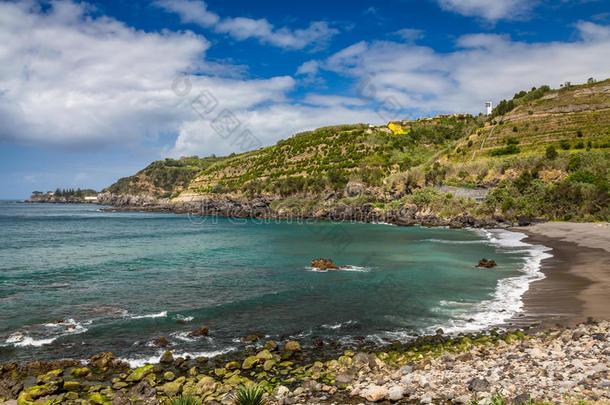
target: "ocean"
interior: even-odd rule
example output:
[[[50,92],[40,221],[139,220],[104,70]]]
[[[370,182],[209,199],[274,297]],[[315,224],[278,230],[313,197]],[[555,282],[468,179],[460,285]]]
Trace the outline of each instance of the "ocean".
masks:
[[[200,217],[162,213],[126,212],[101,212],[100,206],[87,204],[31,204],[0,202],[0,363],[69,358],[82,359],[103,351],[110,351],[134,365],[157,361],[165,349],[153,345],[155,338],[166,337],[175,356],[207,356],[241,350],[246,344],[239,338],[254,333],[263,334],[262,343],[290,334],[304,346],[310,346],[314,337],[348,346],[362,341],[383,344],[390,341],[411,339],[415,334],[434,333],[438,327],[449,333],[478,331],[506,321],[523,310],[522,296],[531,282],[544,276],[539,270],[541,260],[549,255],[545,247],[521,242],[525,235],[508,231],[407,227],[378,224],[286,221]],[[310,260],[326,256],[346,269],[322,272],[309,268]],[[491,269],[474,268],[479,258],[493,258],[499,265]],[[209,326],[209,336],[190,338],[187,333],[202,326]]]

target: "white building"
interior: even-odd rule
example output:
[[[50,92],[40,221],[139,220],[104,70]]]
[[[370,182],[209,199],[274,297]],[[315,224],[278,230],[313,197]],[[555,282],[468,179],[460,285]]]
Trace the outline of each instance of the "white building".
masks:
[[[492,106],[492,101],[488,101],[485,103],[486,111],[486,115],[491,115],[493,107]]]

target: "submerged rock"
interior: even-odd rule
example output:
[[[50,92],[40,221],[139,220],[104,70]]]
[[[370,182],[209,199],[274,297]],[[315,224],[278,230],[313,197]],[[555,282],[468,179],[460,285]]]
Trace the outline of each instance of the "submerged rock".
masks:
[[[161,347],[165,347],[169,344],[168,340],[164,337],[160,337],[156,339],[155,339],[153,343],[157,346]]]
[[[496,263],[494,260],[484,258],[480,260],[479,261],[476,267],[483,268],[492,268],[498,265]]]

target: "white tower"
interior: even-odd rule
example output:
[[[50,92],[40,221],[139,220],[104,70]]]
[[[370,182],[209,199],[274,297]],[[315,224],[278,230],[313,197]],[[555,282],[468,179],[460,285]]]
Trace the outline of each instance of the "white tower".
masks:
[[[486,115],[491,115],[492,111],[492,101],[488,101],[485,103],[486,111]]]

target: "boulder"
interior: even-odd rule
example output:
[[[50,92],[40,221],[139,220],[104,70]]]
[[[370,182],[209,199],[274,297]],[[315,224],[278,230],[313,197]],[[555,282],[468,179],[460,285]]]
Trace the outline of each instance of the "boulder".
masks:
[[[335,384],[337,387],[341,387],[349,385],[353,382],[353,378],[352,375],[346,373],[342,373],[338,375],[337,375],[335,379]]]
[[[311,261],[311,267],[317,269],[322,270],[326,270],[330,269],[335,270],[340,268],[338,266],[334,264],[332,260],[327,258],[319,258]]]
[[[383,400],[388,394],[388,390],[386,387],[377,385],[370,385],[364,392],[364,398],[368,401],[373,402],[377,402]]]
[[[113,353],[109,352],[103,352],[92,356],[89,360],[89,365],[94,368],[104,371],[108,369],[108,367],[112,364],[116,357]]]
[[[149,381],[143,380],[131,388],[129,396],[134,397],[138,399],[144,400],[154,398],[156,394],[156,390],[151,385]]]
[[[15,378],[5,377],[0,382],[0,397],[7,399],[16,399],[19,393],[23,388],[22,382]]]
[[[388,390],[388,398],[392,401],[398,401],[402,399],[404,395],[404,388],[398,385],[392,385]]]
[[[264,346],[264,349],[266,349],[270,351],[274,351],[277,350],[278,346],[278,345],[276,342],[272,341],[267,341]]]
[[[165,364],[170,364],[174,361],[172,353],[168,350],[162,355],[160,359],[160,363]]]
[[[480,260],[479,261],[476,267],[483,268],[492,268],[496,266],[497,265],[495,261],[491,259],[488,259],[484,258]]]
[[[171,382],[166,383],[157,388],[170,398],[175,396],[180,393],[182,387],[186,381],[186,377],[182,376]]]
[[[169,344],[168,340],[164,337],[160,337],[157,339],[155,339],[153,343],[157,346],[161,347],[165,347]]]
[[[243,369],[247,370],[252,368],[257,364],[261,361],[260,360],[258,357],[254,356],[250,356],[246,358],[245,358],[242,364],[242,369]]]
[[[149,374],[153,372],[154,366],[152,365],[146,365],[135,369],[127,376],[126,381],[129,382],[135,382],[140,381]]]
[[[301,348],[299,342],[295,341],[290,341],[286,343],[284,349],[287,351],[292,352],[301,351]]]
[[[469,382],[468,387],[469,391],[474,392],[488,391],[490,385],[488,381],[484,378],[475,378]]]
[[[191,332],[186,336],[191,337],[197,337],[206,336],[209,332],[209,328],[205,326],[201,326],[200,328]]]

